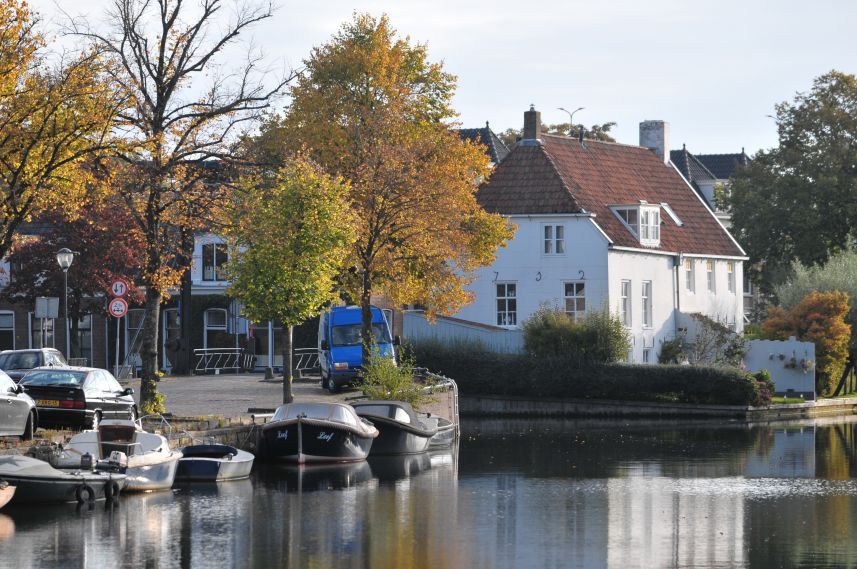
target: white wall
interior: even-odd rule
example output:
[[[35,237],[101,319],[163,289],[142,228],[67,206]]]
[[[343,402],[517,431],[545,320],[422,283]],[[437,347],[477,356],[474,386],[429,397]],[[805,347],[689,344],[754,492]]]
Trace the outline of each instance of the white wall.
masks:
[[[608,269],[610,292],[610,308],[612,312],[618,314],[621,308],[621,281],[626,280],[631,281],[631,325],[629,329],[632,336],[631,361],[635,363],[643,363],[643,350],[650,349],[650,363],[656,363],[662,341],[672,339],[675,334],[675,301],[673,269],[674,261],[673,256],[629,252],[610,250],[608,258]],[[652,326],[643,328],[643,304],[642,293],[644,280],[652,282]]]
[[[755,372],[765,369],[769,371],[775,384],[775,391],[777,395],[784,395],[790,390],[794,392],[794,396],[803,395],[806,400],[815,399],[815,343],[796,341],[793,336],[787,341],[765,340],[751,340],[748,344],[748,350],[744,359],[748,371]],[[801,362],[812,362],[811,369],[804,369]],[[796,367],[791,367],[791,358],[795,359]]]
[[[690,259],[694,264],[694,292],[687,291],[684,265],[682,265],[679,276],[679,310],[684,313],[700,313],[729,326],[734,326],[735,331],[742,332],[744,327],[743,314],[743,263],[739,261],[733,261],[735,270],[734,279],[735,286],[733,292],[728,291],[728,271],[727,266],[728,260],[720,259],[711,259],[714,263],[715,285],[715,293],[710,292],[707,287],[706,258],[685,256],[685,260]]]
[[[192,261],[191,276],[195,294],[201,294],[205,292],[218,291],[224,290],[229,284],[224,281],[203,281],[202,252],[202,245],[212,243],[226,243],[223,238],[215,234],[208,233],[197,235],[195,238]],[[203,291],[202,288],[211,289]]]
[[[500,282],[515,282],[517,290],[517,323],[518,327],[538,309],[541,303],[563,305],[564,282],[584,280],[587,310],[601,307],[608,299],[607,268],[607,239],[588,217],[578,217],[567,215],[550,216],[513,216],[509,219],[518,226],[515,236],[506,248],[500,249],[493,265],[478,271],[476,279],[469,288],[476,298],[454,316],[462,319],[496,326],[496,284]],[[565,255],[543,255],[543,228],[545,224],[562,224],[565,228]]]

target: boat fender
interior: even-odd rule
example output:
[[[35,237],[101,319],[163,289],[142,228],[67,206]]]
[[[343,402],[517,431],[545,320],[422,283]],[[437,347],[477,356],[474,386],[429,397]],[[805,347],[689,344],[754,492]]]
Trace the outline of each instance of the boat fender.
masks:
[[[120,492],[120,488],[118,482],[112,480],[107,481],[105,484],[104,490],[105,494],[105,498],[109,501],[114,499],[118,499]]]
[[[77,487],[75,496],[78,503],[82,504],[88,502],[93,502],[95,499],[95,493],[94,489],[90,486],[86,484],[83,484]]]

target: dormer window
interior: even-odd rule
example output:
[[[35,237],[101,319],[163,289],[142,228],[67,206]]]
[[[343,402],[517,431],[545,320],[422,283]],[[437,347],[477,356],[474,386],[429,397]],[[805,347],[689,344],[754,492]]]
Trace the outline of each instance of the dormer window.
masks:
[[[659,246],[660,242],[660,206],[653,206],[644,203],[640,205],[630,206],[616,206],[612,208],[613,211],[639,241],[641,245],[648,246]]]

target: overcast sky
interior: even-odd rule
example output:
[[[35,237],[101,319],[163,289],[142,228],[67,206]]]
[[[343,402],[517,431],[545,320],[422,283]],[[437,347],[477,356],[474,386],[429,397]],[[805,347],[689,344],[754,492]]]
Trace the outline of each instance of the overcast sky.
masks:
[[[771,117],[776,103],[792,99],[796,91],[808,91],[813,78],[832,69],[857,73],[857,1],[853,0],[528,0],[380,0],[359,2],[338,0],[280,0],[275,16],[256,27],[253,39],[275,67],[300,66],[312,47],[324,43],[355,10],[376,15],[387,13],[399,33],[428,44],[431,59],[444,61],[446,70],[459,76],[455,104],[464,127],[478,127],[489,121],[495,131],[521,126],[523,112],[533,103],[546,123],[567,122],[568,115],[556,109],[586,107],[575,115],[575,122],[592,123],[618,122],[614,132],[619,142],[636,144],[639,121],[658,118],[671,123],[671,149],[685,144],[694,153],[754,152],[776,145],[776,128]],[[57,5],[74,15],[86,15],[89,21],[98,22],[110,0],[31,0],[30,4],[50,22],[61,19]]]

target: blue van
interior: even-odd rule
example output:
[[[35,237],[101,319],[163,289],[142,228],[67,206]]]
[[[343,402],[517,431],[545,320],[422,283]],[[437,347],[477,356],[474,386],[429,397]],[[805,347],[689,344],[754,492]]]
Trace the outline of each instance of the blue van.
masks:
[[[353,384],[358,380],[362,364],[362,343],[361,339],[362,313],[360,306],[342,306],[334,308],[320,316],[318,337],[322,387],[333,393],[338,392],[342,387]],[[388,322],[382,310],[372,305],[371,310],[374,341],[381,355],[386,357],[395,358],[394,342]]]

